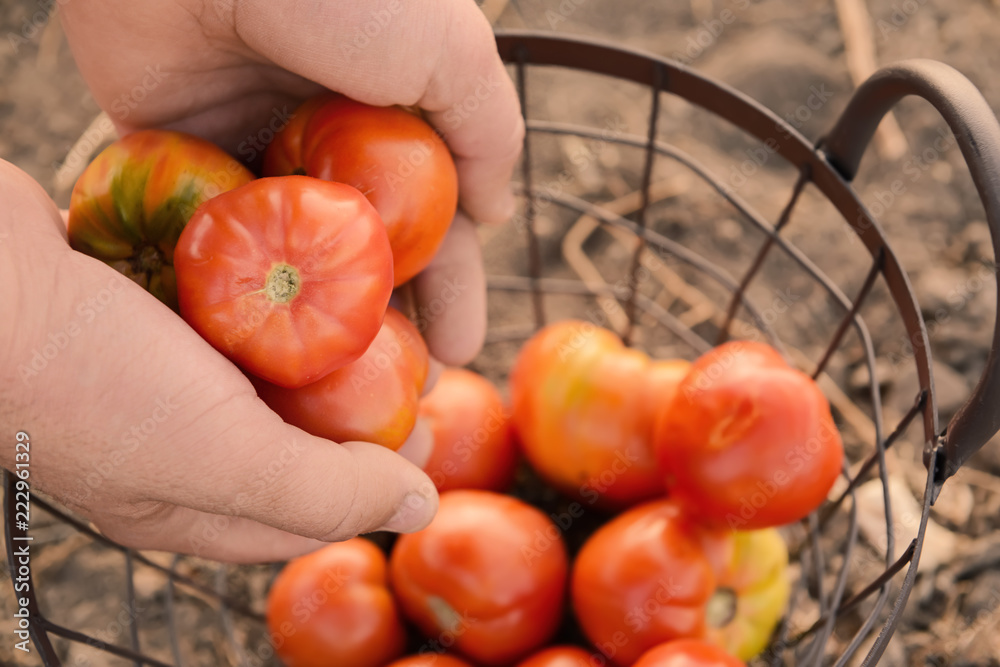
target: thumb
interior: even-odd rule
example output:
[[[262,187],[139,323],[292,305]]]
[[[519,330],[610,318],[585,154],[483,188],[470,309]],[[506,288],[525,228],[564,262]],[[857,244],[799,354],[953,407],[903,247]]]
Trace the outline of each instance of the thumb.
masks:
[[[86,512],[106,536],[128,547],[187,553],[224,562],[245,563],[280,561],[313,551],[327,542],[348,539],[362,533],[380,530],[411,533],[427,525],[437,509],[437,494],[429,479],[409,461],[385,448],[371,443],[353,442],[340,445],[316,438],[282,423],[264,444],[270,454],[248,466],[240,466],[238,475],[203,480],[196,488],[205,488],[209,492],[190,498],[186,503],[160,502],[142,516],[106,514],[96,507]],[[265,416],[264,431],[274,426]],[[236,443],[240,447],[259,443]]]
[[[175,508],[245,519],[283,531],[324,541],[339,540],[372,530],[415,531],[428,524],[437,508],[437,493],[431,480],[416,466],[390,450],[368,443],[336,444],[286,424],[258,398],[249,380],[180,318],[139,287],[99,261],[70,250],[55,204],[24,174],[0,160],[0,231],[10,237],[0,242],[0,274],[13,297],[0,300],[0,366],[11,370],[0,383],[0,429],[30,431],[33,441],[46,444],[32,452],[32,481],[87,515],[117,519],[117,535],[125,537],[129,529],[153,528],[163,516],[192,516]],[[1,450],[0,464],[13,465],[13,451]],[[184,528],[179,518],[171,527]]]
[[[164,500],[204,512],[241,517],[291,533],[324,541],[340,541],[371,531],[414,532],[423,528],[432,520],[437,508],[437,491],[430,478],[414,464],[387,448],[367,442],[336,443],[316,437],[282,422],[260,402],[248,406],[235,406],[225,421],[242,425],[228,430],[224,438],[214,440],[213,448],[229,452],[255,452],[252,456],[223,475],[218,475],[193,498],[168,498]]]

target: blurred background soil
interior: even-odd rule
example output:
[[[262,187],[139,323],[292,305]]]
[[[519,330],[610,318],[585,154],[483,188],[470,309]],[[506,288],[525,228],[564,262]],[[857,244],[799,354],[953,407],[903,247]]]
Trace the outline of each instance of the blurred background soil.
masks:
[[[542,30],[597,38],[679,60],[763,103],[814,142],[835,122],[870,60],[879,66],[908,58],[932,58],[951,64],[973,81],[995,111],[1000,109],[1000,3],[995,0],[659,0],[486,0],[483,7],[498,28]],[[997,299],[993,254],[981,204],[950,134],[929,104],[909,98],[899,105],[863,161],[855,187],[885,230],[914,287],[928,323],[942,425],[963,404],[983,369],[991,342]],[[1000,652],[1000,445],[995,438],[946,487],[934,510],[916,587],[881,665],[997,665]],[[177,591],[171,608],[163,574],[140,564],[135,572],[136,608],[125,607],[124,559],[38,510],[32,525],[35,579],[43,607],[55,621],[122,645],[137,626],[145,651],[171,661],[167,616],[173,614],[186,665],[268,664],[260,625],[226,622],[209,594]],[[3,0],[0,17],[0,155],[31,174],[65,207],[72,181],[56,173],[99,111],[76,69],[49,0]],[[659,138],[689,152],[773,223],[788,200],[797,173],[747,135],[682,100],[664,95],[658,125]],[[722,266],[737,279],[750,267],[764,238],[708,187],[668,160],[658,160],[652,176],[657,192],[648,215],[649,226]],[[534,183],[632,213],[642,171],[644,152],[604,141],[532,134]],[[528,117],[582,123],[610,136],[645,135],[650,105],[648,89],[602,77],[542,69],[528,71]],[[779,253],[772,253],[748,293],[804,368],[818,361],[844,311],[799,267]],[[587,233],[578,213],[556,206],[540,206],[536,220],[547,277],[596,279],[613,285],[627,276],[631,240],[602,231]],[[793,242],[849,296],[857,294],[872,260],[816,188],[807,187],[783,236]],[[879,281],[861,311],[874,340],[887,434],[911,405],[918,390],[914,362],[892,300]],[[862,348],[854,334],[846,336],[823,379],[853,464],[872,451],[874,423]],[[712,341],[727,293],[687,267],[663,257],[638,290]],[[533,323],[529,294],[495,290],[490,297],[491,340],[473,366],[503,386],[510,360]],[[898,516],[895,557],[915,533],[915,505],[926,477],[920,459],[923,437],[917,424],[888,453],[890,492]],[[858,492],[859,554],[849,571],[846,597],[861,589],[884,569],[885,528],[881,483],[864,484]],[[205,561],[182,559],[177,570],[228,590],[259,613],[273,567],[219,569]],[[488,272],[493,275],[527,275],[523,225],[481,230]],[[39,665],[37,655],[13,650],[13,596],[6,569],[0,579],[0,664]],[[647,317],[637,342],[656,356],[695,357],[693,347],[651,325]],[[544,301],[548,319],[603,314],[591,297],[548,296]],[[832,521],[822,546],[829,569],[819,580],[830,591],[847,522],[843,514]],[[817,619],[816,582],[811,575],[789,618],[792,636]],[[132,664],[85,646],[56,641],[67,665]],[[831,656],[844,647],[872,607],[864,602],[841,621],[827,648]],[[548,508],[563,502],[524,475],[520,491]],[[569,230],[580,233],[589,268],[562,241]],[[786,536],[796,546],[806,533],[791,526]],[[250,663],[233,648],[229,635],[250,651]],[[170,565],[170,555],[148,554],[157,564]],[[599,318],[615,327],[620,311]],[[756,332],[736,326],[738,336]]]

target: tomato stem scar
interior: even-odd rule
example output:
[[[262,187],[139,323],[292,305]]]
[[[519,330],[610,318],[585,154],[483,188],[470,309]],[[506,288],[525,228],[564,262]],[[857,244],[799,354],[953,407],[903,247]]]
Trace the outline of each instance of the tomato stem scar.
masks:
[[[737,599],[736,593],[732,589],[726,588],[718,588],[708,601],[705,608],[706,612],[706,621],[709,626],[715,628],[720,628],[724,627],[730,623],[736,615]]]
[[[301,279],[298,271],[293,267],[287,264],[281,263],[274,266],[268,274],[264,291],[269,300],[279,303],[286,303],[292,300],[299,292],[301,288]]]
[[[434,615],[437,622],[438,627],[445,631],[455,632],[461,623],[461,616],[447,601],[440,597],[436,596],[427,596],[427,604]]]
[[[136,248],[132,256],[128,260],[133,273],[136,274],[144,275],[148,278],[154,274],[159,273],[166,262],[163,254],[156,246],[148,244],[144,244]]]

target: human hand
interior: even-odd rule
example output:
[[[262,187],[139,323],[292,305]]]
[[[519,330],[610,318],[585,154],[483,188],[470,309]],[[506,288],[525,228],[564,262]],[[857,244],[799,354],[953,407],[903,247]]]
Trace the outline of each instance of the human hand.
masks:
[[[446,140],[455,157],[460,186],[460,211],[434,262],[414,281],[417,310],[432,356],[450,365],[464,365],[477,354],[485,335],[485,285],[478,243],[470,222],[503,222],[513,213],[514,200],[507,185],[524,133],[516,93],[497,53],[491,28],[472,0],[426,0],[417,4],[394,0],[346,0],[290,3],[271,0],[154,0],[137,4],[128,0],[102,0],[98,3],[68,3],[61,9],[66,32],[78,64],[96,99],[124,133],[149,126],[180,130],[208,138],[242,158],[256,161],[274,130],[284,124],[300,102],[326,87],[371,105],[418,105]],[[443,312],[435,301],[448,303]]]
[[[330,443],[284,423],[259,400],[246,377],[163,304],[102,262],[69,249],[62,215],[39,185],[9,163],[0,161],[0,282],[7,287],[0,308],[0,365],[7,370],[0,381],[0,428],[9,435],[24,429],[30,436],[30,483],[93,521],[108,537],[128,546],[183,552],[234,562],[279,560],[313,550],[322,543],[377,529],[408,531],[419,529],[430,520],[437,506],[433,484],[416,466],[386,448],[368,443]],[[0,465],[13,470],[14,448],[12,442],[0,449]]]
[[[364,443],[333,445],[283,423],[258,400],[244,376],[159,303],[101,263],[68,250],[64,228],[50,200],[23,174],[4,164],[0,177],[5,196],[22,201],[0,225],[15,241],[0,245],[0,254],[9,255],[2,269],[16,296],[6,322],[17,322],[17,330],[0,329],[4,367],[30,366],[36,352],[55,338],[68,341],[36,376],[13,376],[2,387],[0,421],[7,430],[28,429],[34,444],[32,481],[92,520],[109,536],[127,545],[196,553],[226,561],[280,560],[316,548],[317,540],[336,540],[374,529],[417,530],[429,521],[437,505],[433,487],[416,467],[386,449]],[[153,2],[140,4],[103,0],[102,8],[65,6],[63,20],[79,64],[98,100],[123,131],[152,126],[183,130],[209,138],[239,155],[265,137],[270,122],[325,86],[370,104],[418,104],[443,133],[455,155],[460,179],[460,212],[433,264],[413,282],[419,307],[440,299],[452,303],[428,321],[427,340],[433,354],[450,364],[464,363],[479,350],[485,331],[485,283],[471,219],[489,222],[507,218],[513,205],[506,185],[523,133],[516,97],[496,54],[488,25],[470,1],[440,0],[413,8],[388,0],[377,34],[362,48],[350,41],[381,8],[359,1],[294,7],[287,16],[267,2]],[[443,298],[445,280],[462,289]],[[3,451],[0,463],[10,468],[13,453]],[[470,99],[478,110],[464,111]]]

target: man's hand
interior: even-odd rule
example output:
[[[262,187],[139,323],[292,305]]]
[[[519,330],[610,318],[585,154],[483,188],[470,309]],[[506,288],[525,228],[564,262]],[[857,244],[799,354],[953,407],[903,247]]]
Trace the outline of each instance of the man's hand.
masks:
[[[478,244],[469,221],[503,222],[513,213],[514,201],[507,183],[521,147],[524,129],[514,88],[497,53],[491,27],[472,0],[334,0],[330,1],[236,0],[101,0],[89,3],[68,3],[62,8],[65,30],[78,64],[95,97],[123,132],[151,127],[181,130],[213,140],[237,156],[252,161],[300,102],[326,87],[371,105],[418,105],[446,140],[456,159],[460,186],[460,210],[450,234],[430,267],[415,280],[418,310],[446,296],[450,306],[437,316],[425,307],[426,338],[433,357],[456,366],[472,360],[485,337],[485,283]],[[452,285],[463,286],[456,297]]]
[[[105,534],[125,545],[190,553],[223,560],[247,562],[284,559],[317,548],[322,541],[338,540],[376,529],[413,531],[428,523],[437,505],[434,486],[419,468],[388,449],[369,443],[331,443],[286,424],[260,401],[245,376],[162,303],[103,263],[69,249],[61,213],[38,185],[10,164],[0,160],[0,280],[8,292],[0,302],[0,364],[5,370],[0,383],[0,428],[10,436],[0,454],[0,464],[13,470],[13,433],[24,429],[31,437],[31,483],[94,521]]]
[[[165,306],[102,263],[70,250],[60,213],[38,185],[10,164],[0,162],[0,278],[8,293],[0,302],[0,362],[7,371],[0,381],[0,429],[29,432],[32,444],[32,482],[94,521],[108,536],[130,546],[178,551],[241,562],[284,559],[372,529],[414,531],[429,523],[438,502],[432,483],[415,465],[387,449],[366,443],[333,444],[285,424],[258,399],[246,378]],[[175,128],[208,138],[249,160],[296,104],[326,86],[368,103],[419,105],[442,132],[457,160],[461,211],[433,264],[414,281],[418,309],[450,291],[444,313],[425,316],[430,351],[446,363],[463,364],[478,352],[485,332],[485,283],[472,221],[500,222],[510,214],[513,202],[506,184],[524,136],[516,95],[497,55],[489,26],[471,0],[301,2],[214,0],[204,2],[99,0],[62,7],[64,25],[78,62],[97,99],[124,132],[143,127]],[[13,448],[0,450],[0,465],[12,466]]]

